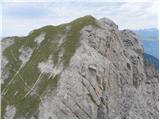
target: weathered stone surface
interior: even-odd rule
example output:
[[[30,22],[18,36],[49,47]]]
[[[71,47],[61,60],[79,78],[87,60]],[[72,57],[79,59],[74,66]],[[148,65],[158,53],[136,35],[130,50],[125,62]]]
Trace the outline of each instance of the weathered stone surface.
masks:
[[[51,93],[51,96],[44,100],[44,107],[40,105],[40,111],[39,118],[47,118],[50,116],[47,114],[51,113],[52,118],[158,118],[158,78],[153,77],[153,80],[147,78],[145,72],[146,66],[144,66],[143,55],[143,46],[138,40],[136,36],[132,31],[128,30],[119,31],[117,25],[109,19],[103,18],[98,21],[99,27],[86,26],[81,32],[81,44],[72,58],[70,64],[68,68],[62,72],[61,77],[59,81],[59,85],[56,93]],[[53,109],[49,110],[50,106],[51,104]],[[50,110],[46,113],[42,111]],[[154,76],[151,72],[150,76]],[[52,98],[52,101],[48,100]]]
[[[30,58],[33,52],[33,50],[31,48],[27,47],[26,48],[22,47],[23,48],[19,49],[20,54],[19,58],[22,63],[22,67],[25,63],[26,65],[26,61],[27,63]]]
[[[22,118],[26,116],[29,118],[74,118],[91,118],[93,119],[98,118],[102,119],[127,118],[147,118],[151,119],[158,118],[159,113],[158,102],[159,104],[158,89],[158,71],[156,71],[154,67],[144,62],[143,53],[144,53],[143,46],[136,37],[136,34],[129,30],[119,30],[117,25],[114,22],[107,18],[96,20],[96,25],[88,25],[82,28],[76,40],[80,40],[80,44],[74,44],[70,43],[65,46],[65,41],[72,39],[68,36],[72,35],[73,28],[81,24],[78,19],[78,24],[71,24],[64,27],[57,27],[62,33],[51,27],[48,28],[50,34],[54,31],[58,32],[55,38],[47,33],[48,31],[41,32],[31,40],[29,45],[32,44],[36,46],[35,48],[30,46],[24,47],[22,43],[21,49],[18,49],[19,59],[15,57],[15,61],[19,60],[22,64],[20,68],[24,67],[28,64],[39,72],[32,71],[37,77],[34,82],[30,86],[30,78],[23,82],[23,78],[21,69],[17,71],[9,82],[10,84],[14,83],[14,79],[18,75],[21,81],[26,87],[24,93],[25,93],[21,100],[27,99],[27,104],[30,99],[38,98],[38,106],[34,101],[30,100],[36,105],[37,109],[34,109],[34,113],[29,114],[23,111],[22,115],[20,110],[24,110],[19,106],[17,107],[14,102],[10,105],[6,104],[5,109],[3,114],[3,118]],[[4,56],[2,60],[2,70],[3,68],[2,76],[4,81],[7,77],[7,69],[8,59]],[[69,49],[74,53],[69,60],[69,64],[65,65],[63,62],[65,58],[64,55],[68,57],[66,50]],[[15,98],[22,92],[17,90],[13,92]],[[35,58],[41,53],[44,57],[39,60]],[[5,49],[15,42],[10,43],[6,42],[6,47],[4,46]],[[6,87],[2,92],[4,96],[8,92]],[[55,44],[46,49],[47,45],[51,44]],[[75,50],[70,47],[76,47],[76,52]],[[47,85],[49,84],[54,85],[50,87]],[[42,89],[37,85],[43,86]],[[42,51],[38,51],[40,47]],[[57,79],[58,83],[54,83]],[[51,87],[57,88],[55,90]],[[9,100],[7,96],[6,101]],[[51,39],[45,39],[49,37]],[[67,46],[67,49],[63,48]],[[46,53],[43,53],[44,49]],[[33,64],[32,62],[35,59]],[[19,116],[16,114],[19,113]],[[17,84],[13,84],[13,86]]]
[[[46,33],[41,33],[39,36],[34,39],[35,43],[36,41],[39,46],[44,39],[45,41],[45,37]]]
[[[16,109],[13,105],[11,106],[7,106],[5,115],[4,116],[5,119],[13,119],[16,113]]]
[[[12,38],[7,38],[2,41],[4,42],[1,42],[2,53],[6,48],[7,48],[13,44],[14,44],[14,39]]]

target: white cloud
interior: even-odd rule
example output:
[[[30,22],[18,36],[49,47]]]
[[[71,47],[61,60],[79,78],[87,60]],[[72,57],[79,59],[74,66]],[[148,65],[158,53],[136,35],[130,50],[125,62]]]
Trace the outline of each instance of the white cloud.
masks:
[[[0,30],[0,40],[2,36],[2,4],[0,4],[0,27],[1,25]]]
[[[13,35],[24,35],[28,34],[28,32],[36,28],[38,28],[47,25],[52,24],[54,25],[63,23],[68,22],[78,17],[88,15],[92,15],[97,18],[107,17],[110,18],[118,24],[120,29],[128,28],[131,29],[137,29],[144,28],[157,27],[158,23],[158,15],[157,10],[158,6],[157,2],[151,2],[151,0],[144,0],[149,2],[139,2],[136,0],[138,2],[121,2],[124,1],[118,2],[112,2],[115,0],[108,0],[111,2],[106,2],[106,0],[92,0],[88,1],[84,0],[50,0],[39,0],[39,2],[35,2],[33,3],[34,0],[30,0],[33,2],[24,2],[27,0],[11,0],[4,0],[5,2],[3,6],[5,6],[4,8],[3,21],[3,34],[4,36]],[[21,11],[22,16],[16,11]],[[21,1],[21,3],[19,2],[17,1]],[[11,2],[11,3],[7,3],[7,2]]]
[[[75,2],[75,0],[37,0],[39,1],[35,0],[1,0],[4,2]],[[153,0],[98,0],[99,1],[95,0],[88,0],[87,2],[153,2],[153,1]],[[85,2],[87,1],[85,0],[76,0],[76,2]],[[159,0],[154,0],[154,1],[157,1]]]

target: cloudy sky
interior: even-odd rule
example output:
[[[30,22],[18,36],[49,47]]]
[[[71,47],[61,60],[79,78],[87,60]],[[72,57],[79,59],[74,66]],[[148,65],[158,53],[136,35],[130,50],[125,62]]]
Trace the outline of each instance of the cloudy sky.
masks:
[[[126,29],[124,28],[132,29],[157,28],[158,26],[158,6],[157,1],[159,0],[136,0],[128,2],[125,0],[69,0],[3,0],[0,5],[1,11],[0,20],[2,17],[2,35],[3,37],[7,36],[18,35],[27,35],[31,30],[47,25],[51,25],[49,24],[55,25],[63,23],[68,22],[78,17],[87,15],[91,15],[97,18],[107,17],[111,19],[117,24],[118,24],[120,29]]]

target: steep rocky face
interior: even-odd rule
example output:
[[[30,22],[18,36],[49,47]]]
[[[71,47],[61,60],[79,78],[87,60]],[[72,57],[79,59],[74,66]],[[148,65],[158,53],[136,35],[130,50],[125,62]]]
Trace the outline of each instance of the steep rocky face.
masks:
[[[5,44],[3,52],[2,63],[2,118],[158,118],[159,111],[158,104],[158,73],[153,72],[149,66],[144,65],[143,52],[143,46],[136,37],[136,34],[129,30],[119,30],[117,25],[112,21],[106,18],[98,20],[90,16],[85,16],[70,23],[58,26],[48,26],[32,32],[28,36],[21,38],[13,37],[8,39],[14,42],[9,42],[5,43],[7,39],[2,40],[2,45]]]

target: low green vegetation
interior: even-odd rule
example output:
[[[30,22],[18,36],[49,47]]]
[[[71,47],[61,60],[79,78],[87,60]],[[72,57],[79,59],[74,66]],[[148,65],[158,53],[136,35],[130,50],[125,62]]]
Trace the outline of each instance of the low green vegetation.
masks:
[[[96,24],[95,19],[91,16],[85,16],[87,17],[83,17],[76,20],[70,23],[71,27],[71,29],[69,33],[68,32],[67,37],[64,43],[64,46],[63,46],[65,50],[64,57],[63,55],[64,64],[66,67],[69,63],[70,59],[74,53],[76,49],[79,45],[80,31],[83,27],[89,25],[96,26]]]
[[[61,61],[64,66],[64,70],[69,64],[70,60],[79,44],[80,40],[79,41],[80,35],[80,31],[84,26],[91,25],[96,26],[96,24],[95,19],[91,16],[86,16],[75,20],[70,23],[60,25],[56,26],[46,26],[42,28],[32,31],[28,36],[22,37],[13,37],[15,42],[14,44],[4,50],[3,55],[6,56],[9,62],[6,66],[6,68],[9,72],[9,77],[5,81],[1,88],[2,94],[2,118],[4,118],[4,116],[7,105],[14,105],[16,108],[16,113],[15,118],[31,118],[33,115],[36,119],[38,113],[37,112],[38,107],[41,101],[41,100],[48,90],[52,90],[55,89],[60,75],[57,75],[53,78],[49,78],[50,74],[43,73],[41,76],[40,82],[38,82],[35,88],[32,92],[36,94],[24,96],[28,93],[28,92],[33,86],[37,80],[41,73],[37,66],[39,62],[47,61],[48,57],[51,55],[54,62],[54,66],[58,64],[58,56],[60,49],[64,49],[63,61]],[[19,49],[22,47],[28,47],[32,48],[33,52],[32,55],[27,63],[20,69],[21,64],[22,64],[20,60],[19,59],[20,54]],[[35,38],[41,34],[42,33],[46,33],[45,40],[43,41],[42,42],[40,46],[34,41]],[[65,38],[62,44],[58,48],[58,44],[60,39],[65,34]],[[69,30],[65,30],[68,25],[70,28]],[[19,71],[18,75],[16,72]],[[10,81],[12,80],[13,82]]]

